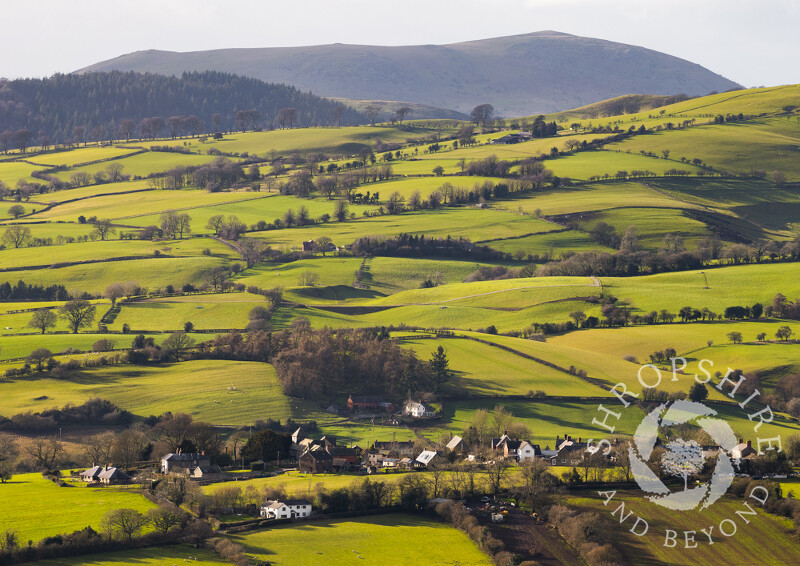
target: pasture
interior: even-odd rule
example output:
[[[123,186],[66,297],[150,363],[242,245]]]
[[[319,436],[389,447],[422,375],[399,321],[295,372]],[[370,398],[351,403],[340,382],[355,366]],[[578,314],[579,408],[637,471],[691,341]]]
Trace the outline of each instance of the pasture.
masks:
[[[151,151],[143,153],[136,153],[130,156],[112,161],[123,166],[122,173],[136,177],[143,177],[153,173],[163,172],[178,166],[199,166],[213,161],[216,157],[209,155],[202,155]],[[68,181],[74,172],[83,172],[93,175],[98,172],[106,170],[110,162],[103,161],[98,163],[76,167],[54,173],[57,178]]]
[[[79,290],[98,295],[102,295],[109,284],[128,281],[134,278],[151,289],[159,289],[171,284],[178,288],[187,283],[198,285],[203,284],[203,274],[214,267],[227,265],[227,260],[219,258],[203,256],[198,257],[172,258],[162,256],[149,259],[142,259],[83,264],[64,267],[33,270],[14,270],[3,272],[1,279],[9,281],[24,281],[46,286],[60,284],[71,290]]]
[[[646,156],[635,153],[628,153],[621,151],[609,151],[601,150],[581,152],[573,155],[562,156],[557,159],[545,161],[546,167],[559,176],[585,180],[596,176],[601,177],[607,175],[613,177],[620,171],[624,171],[630,174],[633,171],[649,171],[657,175],[664,175],[668,170],[679,169],[695,175],[701,169],[693,165],[670,160]]]
[[[303,411],[306,405],[283,395],[273,367],[267,364],[252,362],[229,362],[218,360],[202,360],[176,364],[110,366],[70,372],[62,379],[50,378],[47,374],[23,377],[3,382],[0,387],[4,394],[3,414],[8,416],[29,410],[35,412],[72,403],[78,405],[96,397],[103,398],[139,416],[160,415],[168,411],[190,413],[198,420],[215,424],[240,426],[269,418],[285,420],[293,415],[293,411]],[[46,399],[40,399],[44,391]]]
[[[605,277],[600,278],[604,290],[634,306],[639,313],[665,309],[675,313],[682,307],[688,305],[700,309],[707,307],[717,313],[723,312],[726,307],[736,305],[750,305],[758,301],[767,306],[776,294],[782,293],[791,300],[800,297],[800,265],[793,263],[781,264],[763,264],[728,266],[704,270],[708,283],[708,290],[701,270],[658,274],[631,278]]]
[[[450,362],[449,367],[455,375],[446,387],[452,394],[476,396],[525,395],[531,391],[541,390],[552,396],[607,396],[609,393],[576,377],[501,349],[464,339],[419,339],[401,341],[403,346],[414,350],[421,359],[429,359],[439,346],[443,346]]]
[[[30,161],[38,165],[49,167],[63,166],[70,167],[97,161],[105,161],[110,160],[128,155],[136,150],[125,147],[115,146],[90,146],[63,151],[58,151],[34,156]]]
[[[134,564],[141,566],[169,566],[186,563],[190,563],[196,566],[217,566],[230,564],[221,560],[212,550],[198,549],[188,545],[171,545],[167,546],[146,547],[132,550],[86,555],[73,558],[64,558],[40,561],[36,563],[45,566],[124,566]]]
[[[273,246],[299,247],[300,243],[326,235],[337,245],[349,244],[361,236],[382,236],[387,237],[404,233],[434,237],[470,238],[473,242],[495,238],[505,238],[537,233],[543,233],[558,229],[557,225],[543,220],[508,212],[486,209],[457,207],[433,211],[427,210],[396,215],[374,216],[349,222],[333,222],[297,228],[252,233],[250,236],[258,238]]]
[[[132,332],[145,331],[172,331],[183,330],[185,323],[191,322],[196,330],[235,329],[243,330],[248,322],[248,312],[257,306],[264,306],[265,302],[263,297],[246,293],[232,293],[228,294],[166,297],[134,302],[122,303],[121,311],[109,329],[114,330],[121,330],[124,324],[128,324]]]
[[[60,487],[36,473],[15,475],[11,481],[0,485],[0,524],[5,529],[16,531],[21,545],[25,546],[28,540],[35,542],[45,537],[82,529],[89,526],[100,532],[102,518],[106,512],[119,508],[131,508],[144,512],[155,506],[133,489],[121,488],[89,488],[77,481],[69,487]]]
[[[608,147],[637,153],[641,151],[658,153],[663,149],[669,149],[673,158],[701,159],[707,164],[721,170],[742,173],[755,169],[767,171],[781,170],[789,180],[800,180],[800,164],[797,159],[797,148],[800,143],[800,123],[784,118],[764,118],[731,124],[699,126],[683,130],[667,130],[646,136],[639,136],[620,142],[612,143]]]
[[[443,564],[451,563],[455,558],[461,566],[488,566],[491,562],[465,534],[441,522],[416,515],[400,514],[366,516],[358,519],[328,520],[294,524],[230,537],[235,541],[244,545],[247,552],[263,560],[268,560],[276,566],[314,566],[322,564],[334,566],[369,563],[381,563],[388,554],[398,563]],[[408,544],[412,539],[415,544]]]

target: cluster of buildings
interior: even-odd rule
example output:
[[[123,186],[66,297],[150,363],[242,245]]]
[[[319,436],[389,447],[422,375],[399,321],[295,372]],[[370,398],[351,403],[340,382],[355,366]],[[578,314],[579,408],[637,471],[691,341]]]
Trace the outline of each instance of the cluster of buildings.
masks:
[[[210,457],[203,452],[199,453],[183,453],[180,449],[175,453],[171,453],[161,458],[161,470],[163,474],[176,473],[185,474],[192,478],[199,480],[213,481],[225,478],[220,466],[212,465]]]

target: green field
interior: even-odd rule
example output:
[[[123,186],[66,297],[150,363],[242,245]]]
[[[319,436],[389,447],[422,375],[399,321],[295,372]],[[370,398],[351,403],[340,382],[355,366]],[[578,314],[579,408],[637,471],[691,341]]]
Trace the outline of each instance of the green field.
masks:
[[[110,240],[37,247],[13,248],[0,251],[0,262],[8,267],[38,266],[49,267],[54,264],[94,260],[103,260],[117,258],[153,256],[157,254],[180,258],[199,257],[204,249],[209,249],[212,257],[230,259],[239,259],[239,255],[222,243],[209,238],[195,238],[184,240],[164,240],[156,242],[147,240]],[[4,279],[0,273],[0,280]]]
[[[132,366],[93,368],[70,373],[63,379],[58,380],[47,377],[27,377],[0,384],[4,393],[3,413],[10,415],[29,410],[39,411],[72,403],[81,404],[94,397],[106,399],[139,416],[159,415],[168,411],[190,413],[200,420],[222,425],[243,425],[268,418],[287,419],[300,404],[283,395],[273,367],[267,364],[252,362],[228,362],[216,360],[205,360],[149,366]],[[47,392],[47,399],[37,400],[43,392]]]
[[[112,330],[121,330],[124,324],[129,324],[132,331],[171,331],[182,330],[186,322],[191,322],[196,330],[233,329],[243,330],[247,324],[249,311],[257,306],[264,306],[265,302],[261,296],[244,293],[234,293],[230,294],[174,297],[161,298],[137,302],[123,303],[120,314],[116,318],[113,324],[108,327]]]
[[[397,564],[413,563],[426,564],[458,564],[462,566],[488,566],[491,562],[466,535],[441,522],[414,515],[400,514],[389,514],[346,520],[326,520],[289,525],[232,537],[234,541],[244,544],[247,552],[263,560],[268,560],[276,566],[309,566],[323,564],[334,566],[369,563],[385,563],[387,554]],[[409,540],[414,540],[415,544],[407,544]]]
[[[122,147],[114,146],[98,147],[100,146],[91,146],[71,150],[54,152],[35,156],[30,160],[34,163],[52,167],[57,166],[64,166],[73,167],[77,165],[96,161],[109,160],[125,156],[133,152],[134,150]]]
[[[83,264],[73,266],[35,270],[31,271],[25,270],[9,271],[3,272],[0,279],[15,282],[21,280],[46,286],[62,283],[68,290],[76,289],[95,294],[102,294],[110,284],[135,280],[151,289],[159,289],[171,284],[178,288],[187,283],[198,285],[203,284],[203,273],[214,267],[224,265],[228,262],[219,258],[202,256],[183,258],[158,258]]]
[[[214,552],[204,549],[197,549],[188,545],[172,546],[147,547],[134,550],[86,555],[75,558],[67,558],[38,561],[36,563],[46,566],[123,566],[133,564],[144,566],[172,566],[189,562],[196,566],[216,566],[230,564],[221,560]]]
[[[700,309],[707,307],[718,313],[723,312],[726,307],[740,304],[751,305],[756,302],[767,305],[777,293],[782,293],[793,300],[800,295],[800,264],[791,263],[787,264],[764,264],[731,266],[705,270],[709,288],[706,287],[701,271],[692,271],[658,274],[632,278],[600,277],[604,290],[622,300],[627,301],[642,312],[665,309],[676,313],[681,307],[689,305]]]
[[[778,118],[766,118],[731,124],[699,126],[680,131],[676,130],[658,132],[647,136],[637,136],[626,141],[610,144],[610,148],[637,153],[643,151],[658,153],[663,149],[670,149],[672,159],[684,157],[690,160],[697,158],[720,170],[742,173],[757,169],[769,172],[775,170],[783,171],[790,180],[800,180],[800,164],[797,159],[797,147],[800,142],[800,123]]]
[[[107,511],[119,508],[132,508],[143,512],[155,506],[134,490],[121,488],[87,488],[78,480],[70,487],[60,487],[36,473],[15,475],[11,481],[0,485],[0,524],[3,528],[16,531],[21,546],[25,546],[29,540],[36,542],[41,538],[82,529],[89,525],[100,532],[102,518]]]
[[[402,346],[413,349],[421,358],[428,359],[440,344],[445,348],[454,376],[448,387],[455,395],[524,395],[531,391],[542,390],[553,396],[606,396],[611,394],[602,389],[587,383],[576,377],[497,348],[465,339],[419,339],[401,341]]]
[[[657,175],[663,175],[668,171],[674,169],[680,169],[694,174],[701,169],[693,165],[665,159],[644,156],[637,153],[626,153],[622,151],[587,151],[553,160],[548,160],[545,165],[556,175],[573,179],[581,179],[585,180],[591,177],[608,175],[614,177],[618,171],[625,171],[629,174],[633,171],[649,171]]]
[[[521,210],[530,214],[539,209],[545,215],[553,215],[602,210],[633,205],[638,206],[667,207],[692,207],[638,182],[621,182],[613,181],[583,185],[567,188],[549,189],[505,201],[501,204],[511,210]],[[617,155],[610,152],[598,152],[591,154],[596,156]]]
[[[155,220],[144,224],[128,221],[152,214],[159,214],[163,211],[190,208],[214,207],[223,204],[257,197],[264,198],[269,196],[245,192],[230,192],[210,193],[203,190],[186,189],[175,191],[150,191],[128,194],[101,196],[63,204],[36,215],[35,219],[54,221],[76,221],[81,214],[86,217],[95,216],[101,219],[112,219],[124,224],[145,226],[149,224],[159,225],[161,221]]]
[[[199,166],[213,161],[216,157],[209,155],[201,155],[151,151],[144,153],[138,153],[128,157],[114,160],[113,163],[117,163],[123,166],[122,174],[135,176],[146,176],[152,173],[164,172],[177,166]],[[104,171],[108,166],[109,162],[102,162],[80,167],[76,167],[55,173],[55,176],[65,181],[69,181],[72,174],[79,171],[88,173],[92,175],[99,171]]]

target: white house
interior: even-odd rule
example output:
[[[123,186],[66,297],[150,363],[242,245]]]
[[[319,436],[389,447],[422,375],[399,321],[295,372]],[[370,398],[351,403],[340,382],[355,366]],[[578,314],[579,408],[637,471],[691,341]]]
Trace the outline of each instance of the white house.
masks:
[[[283,519],[287,518],[291,519],[308,517],[311,513],[312,509],[312,505],[310,501],[303,499],[289,499],[282,501],[266,501],[260,508],[260,516],[272,519]]]
[[[529,461],[533,461],[537,456],[542,456],[542,452],[539,445],[532,445],[526,441],[522,441],[517,449],[517,458],[519,462]]]
[[[404,414],[417,418],[429,417],[433,417],[437,414],[434,409],[422,402],[408,401],[404,408]]]

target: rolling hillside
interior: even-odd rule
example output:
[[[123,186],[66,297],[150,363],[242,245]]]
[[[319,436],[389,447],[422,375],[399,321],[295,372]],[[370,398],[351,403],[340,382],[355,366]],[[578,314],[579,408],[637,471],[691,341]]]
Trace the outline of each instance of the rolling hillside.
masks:
[[[218,70],[284,83],[325,96],[357,99],[402,100],[468,112],[477,104],[488,102],[503,116],[517,116],[563,110],[630,93],[699,95],[740,86],[696,64],[668,55],[639,47],[550,31],[452,44],[391,47],[336,44],[332,45],[282,48],[230,49],[182,53],[152,50],[131,53],[81,69],[79,73],[116,70],[178,75],[185,71]]]

